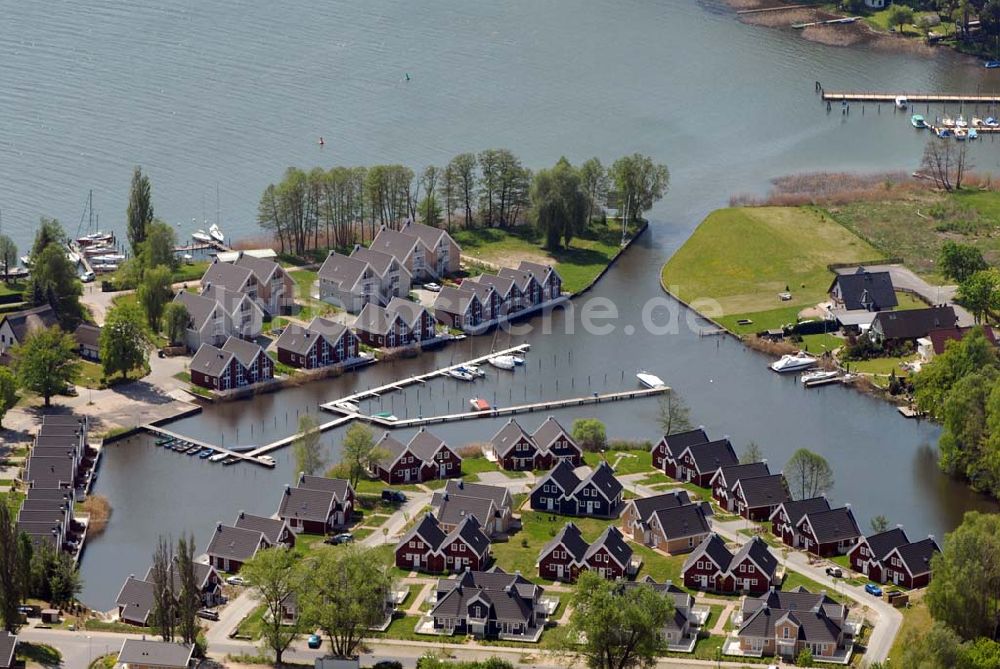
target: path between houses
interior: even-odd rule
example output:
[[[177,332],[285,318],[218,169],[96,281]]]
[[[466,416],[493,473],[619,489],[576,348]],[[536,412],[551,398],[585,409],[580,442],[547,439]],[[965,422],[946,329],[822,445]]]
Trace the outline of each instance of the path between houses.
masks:
[[[736,602],[728,602],[726,605],[712,629],[710,634],[724,636],[726,633],[725,626],[736,605]]]

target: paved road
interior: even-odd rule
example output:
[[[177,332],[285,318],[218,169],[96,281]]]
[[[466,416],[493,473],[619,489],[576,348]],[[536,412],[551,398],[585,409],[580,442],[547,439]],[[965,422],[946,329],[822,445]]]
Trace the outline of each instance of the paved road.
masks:
[[[894,287],[914,292],[931,304],[948,304],[952,305],[958,318],[958,325],[962,327],[972,326],[976,323],[972,314],[962,307],[953,303],[958,289],[956,285],[934,286],[904,266],[894,265],[865,265],[869,271],[886,271],[890,274]],[[839,270],[840,273],[851,273],[856,270],[850,268]]]

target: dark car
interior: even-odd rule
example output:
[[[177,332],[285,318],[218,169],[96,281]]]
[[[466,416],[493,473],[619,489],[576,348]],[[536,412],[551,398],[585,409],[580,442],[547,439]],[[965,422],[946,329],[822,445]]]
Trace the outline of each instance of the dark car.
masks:
[[[197,611],[197,616],[207,620],[218,621],[220,617],[218,612],[210,609],[202,609]]]
[[[401,504],[406,501],[406,497],[404,493],[400,491],[391,489],[383,489],[381,495],[383,501],[395,504]]]
[[[344,532],[346,533],[340,533],[329,537],[324,540],[324,543],[332,545],[337,545],[349,543],[354,541],[353,534]]]
[[[830,566],[826,568],[827,575],[835,578],[839,578],[843,577],[843,572],[841,568],[837,566]]]

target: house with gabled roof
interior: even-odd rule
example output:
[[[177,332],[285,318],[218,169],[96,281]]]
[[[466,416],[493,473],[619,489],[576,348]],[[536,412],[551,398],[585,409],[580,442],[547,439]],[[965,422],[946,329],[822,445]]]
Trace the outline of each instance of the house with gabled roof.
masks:
[[[661,631],[662,638],[668,643],[668,650],[675,652],[693,652],[698,636],[698,629],[704,621],[694,609],[695,605],[694,598],[687,592],[679,588],[669,580],[659,584],[651,577],[647,575],[641,581],[619,581],[618,586],[624,589],[639,587],[648,587],[673,602],[673,616],[669,618]]]
[[[353,314],[359,313],[365,305],[371,302],[379,303],[382,288],[381,279],[375,270],[365,261],[331,251],[317,273],[318,286],[320,299]]]
[[[101,327],[90,323],[80,323],[74,331],[73,336],[77,344],[77,350],[80,357],[93,362],[100,362],[100,339]]]
[[[954,328],[958,322],[953,306],[935,306],[926,308],[879,312],[872,321],[869,335],[875,343],[885,345],[897,345],[907,342],[915,342],[917,339],[927,337],[930,332],[936,330]]]
[[[910,542],[902,527],[898,527],[860,538],[856,544],[849,550],[848,556],[851,569],[864,575],[874,581],[884,582],[884,560],[892,550]]]
[[[433,265],[428,266],[428,260],[432,253],[420,237],[394,230],[382,225],[371,244],[370,249],[393,257],[417,281],[427,281],[438,277],[433,271]]]
[[[712,478],[719,468],[738,464],[739,460],[729,440],[725,438],[720,440],[689,445],[676,457],[676,471],[675,478],[681,481],[691,482],[701,487],[708,487]]]
[[[295,546],[295,534],[284,520],[250,514],[240,510],[233,527],[260,532],[264,535],[270,545],[275,546],[281,545],[290,548]]]
[[[745,599],[742,606],[742,622],[736,634],[740,654],[756,656],[778,656],[793,662],[804,649],[809,649],[815,659],[848,663],[852,650],[852,637],[847,632],[847,608],[823,594],[813,594],[800,587],[789,592],[773,590],[759,597]]]
[[[352,505],[345,505],[332,490],[302,487],[301,482],[298,487],[285,486],[279,505],[277,514],[295,533],[325,534],[347,524],[352,518]],[[316,479],[321,477],[310,477]]]
[[[297,484],[299,488],[323,491],[333,494],[335,512],[333,521],[335,526],[342,526],[351,522],[356,501],[356,493],[350,482],[346,479],[309,475],[300,472]]]
[[[198,592],[201,605],[207,607],[215,606],[223,601],[222,588],[222,580],[218,572],[212,565],[200,562],[192,562],[196,588]],[[174,593],[179,594],[182,590],[181,574],[177,564],[177,557],[176,557],[170,573]],[[150,583],[154,582],[152,565],[147,571],[143,580]]]
[[[493,537],[506,530],[500,511],[491,499],[482,497],[475,497],[444,492],[434,494],[432,498],[432,507],[442,529],[447,532],[453,531],[466,517],[474,517],[487,535]]]
[[[883,570],[884,582],[907,588],[918,588],[928,586],[932,576],[932,557],[941,550],[932,536],[925,539],[894,547],[883,561],[885,566]]]
[[[553,416],[548,416],[544,422],[539,426],[531,436],[538,449],[549,454],[551,464],[566,460],[576,468],[583,464],[583,450],[575,441],[567,430]]]
[[[575,473],[573,465],[566,461],[560,461],[539,480],[530,494],[530,506],[533,510],[568,514],[576,512],[576,500],[571,498],[575,490],[579,487],[581,480]],[[563,502],[567,500],[567,510],[563,511]]]
[[[621,528],[624,534],[630,537],[634,540],[648,545],[651,541],[649,526],[649,521],[654,511],[661,509],[667,509],[690,504],[692,501],[689,494],[686,490],[676,490],[647,497],[635,498],[627,501],[621,515]]]
[[[256,278],[257,288],[257,302],[266,313],[272,316],[288,313],[294,304],[295,292],[295,282],[285,269],[278,263],[268,258],[258,257],[254,255],[239,251],[236,259],[233,264],[251,270]]]
[[[566,515],[574,515],[609,518],[617,515],[622,507],[623,487],[614,475],[613,469],[604,460],[583,479],[579,478],[568,461],[561,461],[540,480],[530,494],[531,509],[549,511]]]
[[[313,369],[330,365],[342,364],[359,356],[360,342],[357,336],[344,325],[316,316],[306,328],[290,322],[276,341],[278,361],[297,368]]]
[[[254,557],[258,551],[270,548],[271,544],[261,531],[238,528],[217,523],[214,534],[206,550],[209,560],[209,564],[219,571],[228,572],[236,572],[248,561]]]
[[[441,494],[485,499],[489,500],[493,505],[496,511],[493,527],[484,526],[488,534],[501,533],[506,532],[511,522],[513,515],[513,498],[510,492],[506,487],[467,482],[461,479],[449,479],[442,494],[437,492],[432,499],[432,506],[438,506]]]
[[[0,355],[4,354],[12,347],[23,342],[28,335],[36,331],[59,325],[57,315],[49,304],[39,306],[6,314],[0,317]]]
[[[16,653],[18,642],[18,636],[5,630],[0,631],[0,632],[0,669],[12,669],[15,665]]]
[[[770,476],[770,471],[766,462],[744,463],[719,468],[709,481],[712,492],[712,496],[720,506],[727,511],[735,511],[735,501],[732,493],[737,482],[743,477]]]
[[[178,643],[129,638],[125,640],[119,652],[115,666],[124,669],[186,669],[191,666],[195,645]]]
[[[412,274],[398,259],[391,255],[372,248],[368,249],[356,244],[350,257],[366,262],[374,271],[379,281],[378,303],[384,306],[395,297],[404,297],[409,294],[412,282]]]
[[[741,516],[751,521],[766,521],[779,505],[791,499],[785,478],[781,473],[772,475],[740,478],[736,483],[733,489],[734,510]]]
[[[505,313],[502,311],[503,299],[491,283],[481,282],[475,278],[470,278],[462,281],[462,287],[471,291],[476,294],[481,306],[481,318],[484,323],[493,321],[501,317]]]
[[[487,571],[466,571],[451,579],[443,579],[438,582],[434,607],[429,615],[435,630],[445,634],[466,634],[481,637],[537,642],[545,625],[542,617],[540,599],[545,591],[519,574],[508,574],[498,569]]]
[[[722,593],[744,593],[759,594],[779,585],[778,562],[763,539],[757,536],[748,541],[734,554],[717,534],[712,533],[685,560],[682,570],[685,585],[690,588]]]
[[[699,427],[695,429],[663,436],[651,449],[652,463],[653,467],[662,471],[671,478],[677,478],[676,460],[687,447],[696,444],[709,442],[709,440],[703,428]]]
[[[437,338],[436,321],[432,313],[419,303],[398,297],[392,297],[385,309],[390,314],[397,314],[407,326],[410,344],[417,344],[426,342]]]
[[[842,507],[805,514],[795,527],[795,547],[802,547],[808,552],[823,557],[834,555],[845,555],[862,536],[849,504]]]
[[[155,593],[154,584],[149,580],[138,580],[134,575],[130,575],[123,584],[116,598],[116,603],[119,621],[126,624],[143,627],[148,626],[152,623],[152,615],[155,604]]]
[[[225,391],[244,387],[273,378],[274,362],[258,344],[230,336],[221,349],[208,344],[202,344],[189,366],[192,383],[211,390]]]
[[[781,504],[774,510],[769,518],[772,526],[771,531],[775,536],[781,538],[786,545],[797,547],[795,536],[795,529],[806,514],[826,511],[831,508],[827,499],[823,496],[798,500],[789,500]]]
[[[547,469],[550,464],[547,455],[540,450],[532,437],[521,426],[515,419],[511,418],[490,440],[490,446],[492,454],[499,466],[503,469],[513,471],[527,471],[537,469]]]
[[[415,236],[420,239],[427,251],[424,259],[423,268],[434,278],[439,278],[457,273],[460,269],[461,259],[461,248],[446,230],[419,223],[409,219],[399,228],[402,234]]]
[[[214,261],[208,268],[201,278],[200,284],[203,295],[205,291],[215,288],[220,288],[231,294],[243,294],[249,297],[254,302],[259,304],[259,286],[257,277],[251,268],[231,263],[225,263]]]
[[[504,318],[515,314],[523,309],[523,296],[519,286],[509,277],[487,274],[483,274],[468,281],[492,287],[498,297],[498,304],[493,311],[493,319]]]
[[[585,558],[590,546],[577,526],[571,522],[567,522],[554,538],[547,543],[540,551],[537,564],[540,577],[548,580],[570,582],[574,582],[586,565]]]
[[[474,516],[465,516],[451,531],[445,531],[433,513],[427,513],[413,528],[402,537],[395,550],[395,565],[400,568],[436,573],[448,572],[457,573],[470,569],[478,571],[486,568],[491,559],[490,552],[490,539]]]
[[[499,276],[509,278],[518,286],[521,296],[521,300],[517,310],[533,307],[543,302],[542,293],[542,287],[532,273],[517,269],[503,267],[497,272]]]
[[[469,289],[452,286],[444,286],[438,293],[433,306],[435,318],[447,327],[468,331],[473,330],[480,326],[483,321],[483,309],[477,293]]]
[[[230,336],[251,340],[257,338],[261,333],[263,324],[264,312],[250,293],[232,291],[224,286],[210,284],[201,291],[201,296],[215,301],[218,306],[225,312]]]
[[[353,326],[358,338],[367,345],[376,348],[392,348],[406,346],[411,343],[410,331],[406,322],[399,313],[389,311],[371,301],[363,307]]]
[[[649,520],[649,532],[650,540],[648,545],[671,554],[685,553],[694,549],[711,532],[711,526],[703,506],[695,503],[671,508],[663,508],[653,511]]]
[[[229,313],[211,298],[183,290],[176,294],[173,301],[184,306],[188,316],[188,322],[185,333],[185,341],[187,348],[191,351],[197,351],[203,343],[215,346],[221,346],[234,331]]]
[[[462,468],[462,457],[443,440],[422,426],[413,436],[408,443],[408,448],[420,461],[422,465],[420,475],[422,481],[460,477]]]
[[[562,290],[562,279],[553,266],[523,260],[519,262],[518,270],[531,274],[535,279],[541,288],[541,297],[543,302],[552,300],[561,296]]]
[[[827,292],[828,292],[835,306],[848,311],[862,310],[872,312],[893,309],[898,303],[890,273],[886,271],[871,272],[860,266],[855,271],[840,273],[835,277]]]
[[[597,539],[590,545],[583,558],[583,562],[587,569],[597,572],[603,577],[610,580],[625,579],[635,573],[637,566],[632,564],[633,551],[618,528],[612,525],[608,525]]]

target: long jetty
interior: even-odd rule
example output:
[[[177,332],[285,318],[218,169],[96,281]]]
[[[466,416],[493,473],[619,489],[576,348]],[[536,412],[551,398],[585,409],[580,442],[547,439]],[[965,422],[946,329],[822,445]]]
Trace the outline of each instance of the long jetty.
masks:
[[[928,93],[890,92],[870,92],[830,91],[822,90],[822,100],[830,102],[866,102],[879,103],[883,102],[894,103],[897,98],[903,97],[911,104],[985,104],[989,105],[1000,104],[1000,93],[992,94],[950,94]]]
[[[256,451],[244,452],[239,452],[172,431],[163,427],[150,424],[141,427],[146,431],[151,433],[173,438],[199,446],[205,449],[210,449],[236,459],[271,468],[275,467],[274,463],[266,461],[260,460]]]

